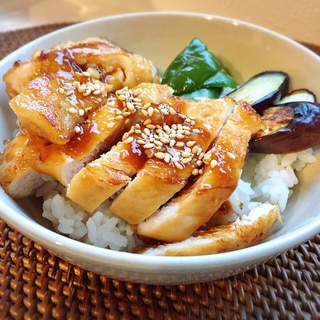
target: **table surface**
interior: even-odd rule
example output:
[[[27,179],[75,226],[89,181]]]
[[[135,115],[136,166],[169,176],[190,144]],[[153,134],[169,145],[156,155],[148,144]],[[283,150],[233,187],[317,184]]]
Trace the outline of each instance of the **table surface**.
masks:
[[[243,273],[224,279],[186,285],[148,285],[111,279],[85,270],[71,264],[55,256],[44,248],[8,226],[4,221],[0,220],[0,319],[318,319],[320,314],[320,234],[301,245]],[[67,24],[53,24],[0,33],[0,59],[25,43],[44,34],[62,27]],[[309,47],[320,54],[320,48],[316,46]]]

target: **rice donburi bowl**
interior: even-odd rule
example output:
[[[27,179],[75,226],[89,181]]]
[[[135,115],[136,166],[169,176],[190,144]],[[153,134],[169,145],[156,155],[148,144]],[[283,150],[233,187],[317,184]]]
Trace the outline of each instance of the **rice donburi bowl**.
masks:
[[[289,156],[274,157],[270,155],[269,159],[261,159],[264,157],[256,157],[252,159],[251,158],[247,159],[243,174],[248,176],[249,179],[252,179],[252,173],[250,169],[253,165],[257,168],[265,168],[268,164],[272,167],[275,163],[279,163],[279,173],[281,170],[283,176],[285,176],[286,182],[291,186],[296,183],[296,176],[292,174],[290,167],[295,167],[295,169],[299,170],[302,168],[302,164],[306,162],[314,162],[314,156],[308,151],[304,152],[299,154],[294,157],[289,158]],[[65,192],[64,188],[60,185],[53,185],[57,182],[53,181],[48,181],[46,184],[47,189],[43,188],[39,189],[38,193],[42,191],[44,196],[47,197],[45,202],[47,210],[46,212],[47,216],[52,218],[52,220],[57,219],[63,221],[63,219],[67,220],[68,216],[60,217],[56,217],[52,212],[52,201],[56,204],[65,206],[67,201],[65,197],[62,196]],[[124,224],[122,220],[116,221],[113,220],[114,216],[109,218],[101,217],[101,213],[94,217],[92,217],[92,222],[91,226],[93,229],[106,224],[109,224],[110,228],[113,228],[112,224],[116,225],[119,230],[120,228],[120,235],[122,234],[121,240],[117,240],[116,242],[121,244],[124,240],[123,238],[127,239],[133,236],[133,232],[132,228],[128,228],[126,224]],[[234,206],[240,208],[245,209],[247,204],[249,206],[251,198],[249,197],[253,196],[255,191],[253,186],[248,186],[246,179],[243,178],[239,184],[239,187],[237,191],[241,196],[246,195],[248,202],[246,202],[244,206],[239,206],[239,199],[236,192],[234,195],[234,199],[230,199],[236,204]],[[68,235],[67,224],[62,224],[56,226],[59,228],[67,228],[61,231]],[[95,240],[93,235],[89,237],[92,244],[95,241],[103,241],[97,236]],[[284,208],[286,201],[284,196],[283,199],[277,199],[281,204],[282,208]],[[280,194],[284,195],[285,193],[291,196],[291,191],[287,188],[286,191]],[[76,231],[80,233],[71,237],[75,238],[81,236],[80,228]],[[79,249],[88,247],[84,244],[79,244]],[[95,252],[96,253],[99,248],[92,248],[92,252],[90,248],[91,253]],[[258,171],[257,173],[263,181],[262,172]],[[112,253],[112,255],[122,254],[127,255],[123,251],[118,253]],[[77,218],[78,223],[81,227],[81,219]],[[55,197],[52,196],[52,190],[54,189]],[[157,65],[158,65],[156,60],[150,59]],[[175,263],[176,259],[172,257],[173,259],[171,263]],[[181,47],[173,54],[176,54],[182,47]],[[99,247],[99,245],[103,246],[103,244],[96,243]],[[284,229],[287,226],[285,220]],[[135,52],[142,52],[139,50],[135,50]],[[243,204],[244,200],[241,200],[241,204]],[[125,246],[119,249],[122,250],[126,245],[122,245]],[[58,213],[59,211],[61,215],[61,210],[57,210]],[[89,239],[88,233],[86,238]],[[137,260],[141,259],[140,255]],[[127,243],[131,243],[130,239]],[[238,205],[236,205],[237,201],[238,201]],[[106,203],[102,204],[106,206]],[[124,234],[127,237],[123,237]],[[58,42],[55,41],[53,44]],[[66,240],[69,241],[74,241],[72,240]],[[74,232],[73,230],[70,234]],[[290,208],[290,206],[290,199],[289,204]],[[241,249],[239,253],[240,255]],[[118,38],[121,39],[121,37]],[[53,39],[50,40],[53,41]],[[103,220],[106,219],[106,221]],[[97,235],[97,233],[94,234]]]

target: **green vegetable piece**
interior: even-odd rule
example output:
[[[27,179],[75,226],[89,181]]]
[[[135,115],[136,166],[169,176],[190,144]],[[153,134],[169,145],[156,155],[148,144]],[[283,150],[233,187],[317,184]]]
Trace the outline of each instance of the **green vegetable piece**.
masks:
[[[207,46],[202,41],[195,37],[188,45],[171,63],[164,73],[162,80],[162,84],[167,84],[173,88],[176,95],[185,95],[201,89],[207,89],[220,88],[217,92],[221,92],[222,88],[228,87],[231,88],[236,88],[237,85],[233,77],[228,74],[226,70],[224,70],[221,64],[212,52],[208,51]],[[207,92],[211,94],[210,91],[204,91],[203,93]]]

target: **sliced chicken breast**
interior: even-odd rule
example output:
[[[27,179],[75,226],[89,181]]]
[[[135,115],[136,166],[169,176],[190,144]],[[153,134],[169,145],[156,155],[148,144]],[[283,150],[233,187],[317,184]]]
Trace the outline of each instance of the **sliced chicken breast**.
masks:
[[[19,119],[21,130],[30,136],[37,136],[46,139],[52,143],[59,144],[66,144],[75,134],[77,125],[83,122],[92,111],[105,104],[106,100],[106,94],[103,83],[98,83],[101,87],[96,94],[85,95],[81,92],[75,86],[71,85],[68,92],[63,88],[64,84],[64,79],[57,77],[53,74],[47,73],[30,81],[27,86],[17,95],[9,101],[10,106]],[[91,83],[89,77],[87,77],[86,84]],[[83,78],[82,74],[78,74],[77,79]]]
[[[82,124],[78,126],[78,131],[67,144],[63,145],[52,144],[45,148],[41,151],[38,158],[35,163],[35,169],[39,172],[47,174],[53,177],[66,187],[74,175],[82,169],[86,164],[95,159],[103,152],[107,151],[120,140],[124,132],[130,129],[133,124],[137,122],[139,118],[137,113],[134,109],[129,109],[124,102],[120,100],[113,94],[109,94],[106,104],[100,107],[96,110],[90,113],[87,120]]]
[[[269,234],[271,229],[277,221],[282,222],[277,205],[274,205],[265,203],[260,205],[255,208],[247,215],[240,217],[236,221],[229,224],[198,232],[185,240],[180,242],[164,244],[156,246],[143,246],[135,248],[135,252],[146,255],[161,256],[194,256],[219,253],[237,250],[243,248],[252,246],[258,243],[262,240]]]
[[[217,135],[234,108],[234,101],[227,98],[219,100],[206,99],[200,102],[173,97],[162,100],[161,105],[167,107],[159,110],[164,113],[160,122],[151,122],[152,117],[147,118],[147,125],[141,127],[142,135],[140,141],[148,151],[148,160],[131,183],[127,186],[113,202],[109,209],[113,213],[119,216],[132,224],[138,224],[148,217],[186,185],[191,175],[199,173],[199,163],[204,153]]]
[[[4,152],[1,156],[0,163],[0,183],[3,188],[11,197],[16,199],[26,197],[31,195],[43,184],[50,179],[47,175],[41,174],[34,170],[33,167],[34,162],[41,149],[45,148],[48,143],[46,140],[37,138],[38,137],[30,138],[23,134],[18,134],[15,138],[8,143]]]
[[[72,178],[67,189],[67,197],[82,206],[86,211],[91,212],[96,209],[99,205],[118,191],[131,181],[132,176],[141,168],[146,159],[141,148],[137,143],[133,142],[129,144],[125,140],[119,142],[116,146],[112,147],[110,151],[102,155],[97,159],[89,163]]]
[[[72,178],[67,189],[67,195],[70,199],[84,207],[84,209],[90,212],[97,208],[100,204],[113,195],[130,182],[132,177],[139,171],[147,159],[143,145],[139,143],[141,136],[141,126],[138,122],[130,128],[129,132],[125,133],[120,141],[106,153],[102,155],[97,159],[89,163]],[[130,90],[126,89],[118,91],[118,98],[126,103],[127,107],[131,108],[136,101],[135,108],[139,116],[144,117],[148,109],[150,104],[156,104],[164,97],[172,94],[172,90],[170,87],[157,84],[142,84]]]
[[[247,145],[252,134],[261,129],[262,123],[259,116],[248,104],[243,102],[236,105],[235,109],[220,132],[219,136],[211,149],[207,152],[203,158],[204,167],[203,174],[199,175],[176,196],[168,203],[162,207],[148,219],[140,223],[137,227],[137,234],[147,237],[168,242],[174,242],[181,241],[187,238],[203,224],[207,222],[219,208],[230,196],[235,189],[238,183],[244,163],[247,152]]]

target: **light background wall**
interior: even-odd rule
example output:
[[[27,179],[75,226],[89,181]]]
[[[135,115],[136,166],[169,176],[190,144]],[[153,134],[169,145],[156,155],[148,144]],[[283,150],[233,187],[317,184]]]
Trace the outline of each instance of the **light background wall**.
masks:
[[[164,10],[196,12],[201,12],[225,16],[251,22],[271,29],[297,40],[306,42],[320,46],[320,0],[227,0],[92,0],[0,0],[0,31],[4,31],[8,30],[49,23],[78,21],[95,18],[108,15],[130,12]]]

